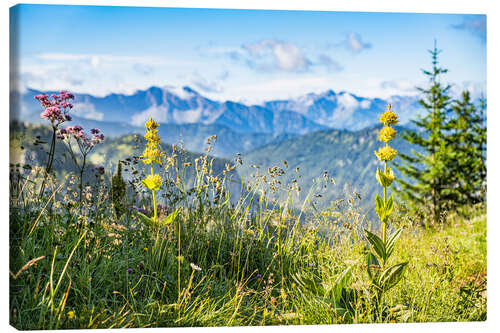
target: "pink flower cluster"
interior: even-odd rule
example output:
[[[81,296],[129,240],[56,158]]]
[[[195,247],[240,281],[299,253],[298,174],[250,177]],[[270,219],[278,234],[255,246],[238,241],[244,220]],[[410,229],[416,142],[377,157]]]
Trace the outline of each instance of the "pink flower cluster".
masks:
[[[57,133],[57,138],[61,140],[67,139],[69,141],[70,138],[74,138],[80,147],[81,150],[87,152],[91,150],[94,146],[103,142],[104,140],[104,136],[99,129],[95,128],[90,131],[93,136],[89,136],[84,133],[82,126],[78,125],[70,126],[66,128],[60,129]]]
[[[44,110],[40,115],[42,119],[50,120],[53,126],[57,127],[61,123],[72,120],[71,116],[67,113],[73,108],[73,105],[67,101],[74,98],[74,95],[64,90],[58,95],[52,93],[51,98],[46,94],[35,95],[37,96],[33,97],[39,101]]]

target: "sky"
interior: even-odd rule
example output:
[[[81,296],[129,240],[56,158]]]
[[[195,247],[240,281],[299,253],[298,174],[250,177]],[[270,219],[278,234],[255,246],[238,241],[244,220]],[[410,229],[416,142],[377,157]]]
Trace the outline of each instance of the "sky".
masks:
[[[486,93],[486,15],[345,12],[266,10],[242,10],[44,5],[19,5],[11,8],[11,69],[13,85],[16,89],[61,90],[104,96],[111,93],[131,93],[151,86],[170,87],[188,86],[213,99],[222,101],[229,100],[257,104],[267,100],[292,98],[312,92],[319,93],[329,90],[350,92],[359,96],[386,98],[393,95],[415,95],[417,86],[425,86],[427,79],[420,70],[431,68],[430,52],[435,40],[442,51],[439,58],[441,65],[450,71],[442,79],[452,84],[454,93],[468,88],[475,97]]]

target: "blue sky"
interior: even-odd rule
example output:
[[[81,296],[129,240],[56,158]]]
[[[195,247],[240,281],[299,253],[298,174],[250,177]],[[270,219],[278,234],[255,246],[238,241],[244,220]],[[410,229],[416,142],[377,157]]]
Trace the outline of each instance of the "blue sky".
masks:
[[[435,38],[443,51],[440,58],[442,65],[450,70],[445,79],[454,85],[455,92],[467,88],[477,95],[486,92],[486,19],[484,15],[368,13],[336,12],[198,9],[85,6],[19,5],[11,9],[11,29],[15,63],[13,69],[19,78],[19,88],[52,89],[67,89],[79,93],[89,93],[102,96],[111,93],[130,93],[153,85],[177,87],[187,85],[212,98],[219,100],[228,99],[258,104],[264,100],[294,97],[308,93],[328,90],[352,92],[361,96],[385,98],[395,94],[406,95],[416,94],[415,87],[426,83],[420,69],[430,67],[430,57],[427,50],[432,48]]]

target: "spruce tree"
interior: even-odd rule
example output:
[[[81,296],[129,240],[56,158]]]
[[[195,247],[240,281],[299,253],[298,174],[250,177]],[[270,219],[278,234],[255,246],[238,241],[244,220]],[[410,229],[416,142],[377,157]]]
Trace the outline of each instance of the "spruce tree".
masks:
[[[125,205],[124,203],[126,194],[126,184],[122,176],[122,172],[121,161],[118,162],[117,173],[112,177],[111,192],[111,198],[117,218],[120,219],[120,218],[124,211]]]
[[[428,112],[424,115],[412,121],[418,130],[412,131],[403,131],[401,137],[413,145],[419,147],[418,151],[412,149],[411,154],[400,154],[400,164],[395,163],[395,167],[405,176],[398,178],[399,187],[395,189],[401,199],[408,204],[410,209],[414,210],[424,207],[429,208],[431,221],[438,223],[449,202],[453,200],[454,192],[449,190],[453,184],[450,166],[455,158],[455,153],[450,146],[446,137],[449,128],[447,122],[451,100],[449,94],[450,85],[442,84],[440,80],[442,74],[447,73],[447,69],[440,67],[437,56],[442,52],[436,48],[436,43],[430,52],[432,59],[432,70],[422,70],[429,80],[429,88],[418,88],[423,95],[419,102]]]
[[[454,185],[450,191],[455,195],[455,204],[460,205],[473,204],[484,201],[485,182],[486,172],[485,160],[486,138],[486,130],[484,114],[485,108],[485,100],[481,99],[479,108],[472,103],[469,91],[464,91],[461,96],[461,99],[454,101],[452,106],[453,116],[449,123],[450,133],[448,137],[449,143],[456,155],[452,168],[453,181]]]

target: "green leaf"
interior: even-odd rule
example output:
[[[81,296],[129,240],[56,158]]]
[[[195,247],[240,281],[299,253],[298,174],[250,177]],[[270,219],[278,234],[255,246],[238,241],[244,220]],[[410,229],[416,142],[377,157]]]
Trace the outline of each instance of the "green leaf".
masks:
[[[389,238],[387,241],[386,247],[386,251],[387,257],[390,257],[394,249],[396,243],[400,236],[402,232],[403,228],[400,228],[394,232]]]
[[[137,212],[137,213],[144,223],[150,227],[154,227],[155,225],[154,220],[152,219],[140,212]]]
[[[393,194],[391,194],[390,198],[389,198],[385,207],[385,217],[388,217],[391,213],[393,209]]]
[[[179,213],[180,212],[180,208],[177,208],[176,210],[170,213],[167,217],[163,218],[160,222],[160,226],[162,227],[167,225],[173,222]]]
[[[381,268],[380,263],[376,256],[374,254],[370,252],[366,257],[367,261],[367,271],[369,276],[372,281],[376,281],[377,278],[379,274]]]
[[[353,266],[352,264],[351,266],[347,267],[337,278],[334,285],[334,296],[335,304],[337,304],[340,302],[342,295],[342,291],[346,286],[350,278]]]
[[[379,279],[379,284],[383,290],[387,291],[395,285],[400,281],[407,266],[408,262],[398,264],[394,265],[388,268],[381,273]]]
[[[385,217],[385,205],[383,201],[377,193],[376,196],[376,200],[375,198],[376,206],[376,211],[381,221],[383,221]]]
[[[385,246],[382,240],[376,235],[365,229],[366,235],[367,238],[370,243],[379,257],[385,262],[386,258],[386,251]]]

